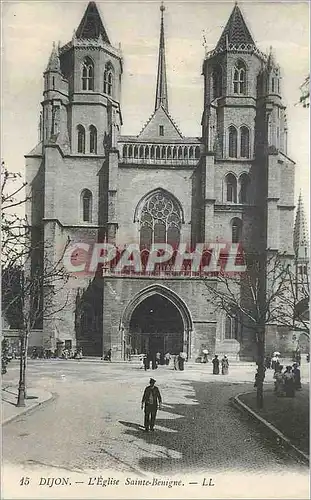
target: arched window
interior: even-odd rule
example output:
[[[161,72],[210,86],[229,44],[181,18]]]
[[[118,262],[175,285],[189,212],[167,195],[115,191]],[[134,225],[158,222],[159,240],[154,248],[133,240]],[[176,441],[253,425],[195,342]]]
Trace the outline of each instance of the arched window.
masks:
[[[240,156],[243,158],[249,158],[250,154],[250,145],[249,136],[250,136],[248,127],[242,126],[240,129]]]
[[[230,126],[229,129],[229,157],[232,158],[237,158],[237,131],[235,127],[234,126]]]
[[[97,130],[95,126],[91,125],[89,128],[90,144],[90,153],[97,154]]]
[[[246,68],[244,63],[240,60],[237,64],[234,69],[233,78],[233,92],[236,94],[246,94]]]
[[[128,149],[127,145],[124,145],[123,148],[123,158],[126,158],[128,155]]]
[[[240,188],[239,197],[239,202],[243,204],[248,202],[249,194],[249,188],[250,180],[248,174],[245,173],[241,175],[239,179]]]
[[[94,90],[94,66],[92,61],[88,56],[84,61],[82,67],[82,89],[85,90]]]
[[[159,189],[151,194],[147,199],[142,209],[140,219],[140,244],[141,248],[149,248],[152,243],[167,243],[175,247],[179,244],[180,236],[180,232],[182,221],[182,216],[180,207],[175,199],[163,190]]]
[[[77,135],[78,153],[85,153],[85,130],[83,126],[82,125],[78,125],[77,130]]]
[[[83,222],[91,222],[92,220],[92,194],[90,190],[86,189],[82,192],[82,218]]]
[[[232,239],[232,243],[238,243],[241,241],[242,235],[242,221],[238,218],[234,218],[231,222]]]
[[[222,74],[222,70],[221,66],[218,65],[214,68],[212,76],[213,82],[213,97],[214,99],[222,96],[223,93],[222,88],[222,81],[223,79]]]
[[[200,158],[200,148],[198,145],[195,150],[195,155],[196,159]]]
[[[112,96],[113,92],[113,69],[111,65],[109,64],[107,64],[104,71],[104,82],[103,91],[104,93],[109,95]]]
[[[232,313],[228,313],[226,317],[225,326],[225,339],[238,339],[238,315],[232,311]]]
[[[226,177],[226,200],[227,202],[236,203],[237,201],[237,181],[236,177],[232,174],[227,174]]]

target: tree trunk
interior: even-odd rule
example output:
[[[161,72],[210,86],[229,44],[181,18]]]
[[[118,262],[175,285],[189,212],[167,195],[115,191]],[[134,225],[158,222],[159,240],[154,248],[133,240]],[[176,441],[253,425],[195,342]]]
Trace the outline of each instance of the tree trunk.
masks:
[[[257,372],[256,376],[257,388],[257,408],[262,409],[264,405],[263,388],[263,384],[265,377],[265,325],[260,325],[258,329],[257,352]]]
[[[24,384],[25,388],[24,389],[25,399],[27,399],[27,385],[26,380],[27,380],[26,376],[27,372],[27,358],[28,350],[29,336],[29,332],[27,331],[25,331],[24,345],[25,353],[23,364],[24,376]]]
[[[19,383],[18,390],[17,407],[24,407],[25,405],[25,380],[24,376],[25,376],[24,368],[25,346],[25,340],[24,333],[20,338],[20,364]]]

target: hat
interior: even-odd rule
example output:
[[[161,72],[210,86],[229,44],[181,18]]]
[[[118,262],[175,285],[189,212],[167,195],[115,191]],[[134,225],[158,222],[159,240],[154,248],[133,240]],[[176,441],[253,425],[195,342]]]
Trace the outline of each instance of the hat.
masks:
[[[150,379],[150,384],[157,382],[156,381],[155,379],[151,378]]]

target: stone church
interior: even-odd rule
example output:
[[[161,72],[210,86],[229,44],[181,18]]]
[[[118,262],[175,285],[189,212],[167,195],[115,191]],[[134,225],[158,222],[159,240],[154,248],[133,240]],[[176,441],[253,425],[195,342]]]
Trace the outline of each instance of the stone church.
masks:
[[[175,246],[183,242],[193,247],[198,243],[223,241],[242,244],[244,251],[256,253],[268,248],[294,255],[293,243],[295,163],[287,155],[287,121],[282,95],[281,71],[271,51],[267,56],[258,49],[238,5],[234,7],[214,50],[203,54],[202,79],[204,87],[200,137],[185,137],[170,114],[165,55],[165,6],[160,7],[160,31],[158,61],[154,62],[156,79],[154,112],[138,135],[122,136],[121,96],[123,63],[121,51],[111,44],[95,2],[90,2],[72,39],[64,46],[54,46],[44,74],[44,86],[40,124],[40,142],[26,157],[26,176],[33,195],[27,210],[35,241],[45,240],[37,262],[55,261],[62,253],[67,241],[91,244],[105,241],[120,247],[135,242],[147,250],[153,242],[165,242]],[[214,308],[203,278],[186,273],[176,275],[169,272],[154,274],[114,273],[104,271],[93,276],[81,275],[70,279],[54,300],[60,305],[58,313],[42,320],[42,345],[53,349],[82,347],[84,355],[101,356],[110,348],[114,359],[126,359],[128,355],[150,351],[175,353],[183,351],[193,360],[205,350],[252,360],[256,354],[255,334],[233,316]]]

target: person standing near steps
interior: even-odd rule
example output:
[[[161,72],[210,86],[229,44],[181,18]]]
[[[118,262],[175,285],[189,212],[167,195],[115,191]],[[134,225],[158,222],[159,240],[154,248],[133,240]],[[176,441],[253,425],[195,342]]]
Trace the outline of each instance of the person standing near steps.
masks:
[[[150,378],[149,386],[146,387],[144,391],[141,404],[141,408],[144,409],[144,424],[145,432],[152,431],[154,431],[154,427],[155,423],[157,410],[161,408],[162,398],[159,389],[155,385],[156,381],[152,378]]]

